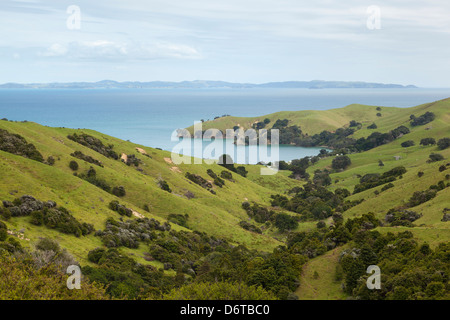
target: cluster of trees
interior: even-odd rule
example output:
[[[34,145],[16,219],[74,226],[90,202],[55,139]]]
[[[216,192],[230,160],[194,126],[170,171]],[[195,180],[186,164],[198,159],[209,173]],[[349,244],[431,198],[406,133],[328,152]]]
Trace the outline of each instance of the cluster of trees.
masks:
[[[382,174],[374,173],[367,174],[360,178],[360,184],[355,185],[353,194],[355,194],[384,184],[393,182],[399,177],[400,177],[407,172],[406,167],[400,166],[387,171]]]
[[[168,182],[162,179],[159,179],[158,182],[159,187],[163,190],[168,192],[171,193],[172,191],[168,183],[166,183]]]
[[[38,240],[33,251],[22,248],[15,237],[9,237],[6,242],[0,240],[0,279],[0,300],[7,300],[105,300],[109,298],[102,286],[91,283],[85,279],[80,290],[67,290],[67,280],[68,276],[66,272],[68,265],[79,265],[66,250],[61,250],[58,243],[45,237]],[[0,235],[2,229],[0,221]]]
[[[336,156],[332,161],[332,168],[336,170],[344,170],[349,166],[351,165],[351,160],[348,156],[344,155],[339,155],[341,156]]]
[[[109,203],[108,207],[112,210],[119,213],[122,216],[126,216],[131,217],[133,212],[132,209],[128,208],[123,205],[122,205],[116,200],[114,200]]]
[[[25,138],[24,138],[18,134],[13,134],[6,130],[0,128],[0,150],[17,155],[34,160],[40,162],[44,162],[44,158],[40,152],[36,148],[33,144],[27,142]]]
[[[215,173],[214,172],[212,169],[207,169],[207,173],[213,180],[214,178],[213,183],[219,187],[221,187],[221,188],[225,185],[225,181]]]
[[[400,209],[394,208],[389,210],[385,217],[385,221],[391,225],[392,226],[397,226],[414,227],[413,222],[422,217],[422,214],[418,214],[417,212],[410,210]]]
[[[275,214],[275,212],[264,207],[256,203],[250,204],[250,203],[246,201],[242,203],[242,208],[247,212],[248,216],[256,221],[256,222],[261,223],[266,223],[267,221],[271,221]]]
[[[107,157],[115,160],[119,160],[119,156],[113,149],[114,146],[110,144],[111,145],[105,146],[102,142],[102,141],[94,137],[84,133],[80,134],[75,133],[72,135],[68,135],[67,138],[78,143],[95,151]]]
[[[74,174],[80,178],[101,189],[118,197],[122,197],[126,195],[126,191],[124,187],[122,186],[116,186],[112,188],[111,187],[108,183],[108,182],[98,177],[97,178],[97,173],[95,169],[91,166],[86,173],[77,174],[76,171]]]
[[[449,299],[448,275],[450,271],[450,242],[441,243],[434,251],[426,242],[421,244],[416,241],[410,231],[401,232],[396,234],[390,233],[382,234],[377,231],[370,231],[361,234],[355,238],[355,243],[351,249],[346,250],[341,254],[338,267],[336,271],[336,278],[343,282],[344,291],[357,299],[372,300],[424,300]],[[368,276],[366,270],[369,265],[377,265],[381,270],[381,290],[368,290],[366,283]]]
[[[196,184],[206,189],[212,193],[215,194],[215,191],[211,188],[213,188],[213,185],[208,181],[199,175],[190,173],[191,172],[186,172],[185,177]]]
[[[332,216],[336,211],[341,213],[358,204],[362,201],[349,201],[344,199],[351,195],[347,189],[341,188],[336,189],[335,192],[330,191],[322,186],[309,182],[302,187],[296,187],[290,190],[289,193],[293,197],[289,198],[284,195],[271,195],[271,205],[275,207],[280,207],[292,212],[300,213],[300,218],[302,221],[309,220],[321,220]]]
[[[366,138],[362,137],[355,142],[351,149],[357,151],[366,151],[391,142],[401,137],[406,134],[410,133],[410,131],[406,126],[401,126],[387,133],[374,132]]]
[[[173,214],[169,214],[167,219],[168,221],[184,227],[187,228],[189,228],[187,223],[189,218],[189,215],[187,214],[181,215],[183,214],[175,214],[171,213]]]
[[[244,166],[239,166],[235,167],[235,165],[232,159],[229,155],[225,154],[224,154],[219,157],[219,159],[218,164],[233,172],[234,172],[244,177],[246,177],[248,173]]]
[[[246,221],[240,221],[239,225],[244,229],[246,230],[260,234],[262,234],[262,230],[256,226]]]
[[[75,152],[71,154],[71,156],[87,162],[98,166],[103,167],[103,164],[98,160],[97,160],[90,156],[86,155],[80,151],[75,151]],[[74,169],[72,167],[70,168],[75,171],[78,169]]]
[[[158,221],[154,219],[150,219],[146,218],[133,220],[122,221],[118,221],[110,217],[106,220],[105,229],[96,231],[95,235],[101,238],[103,244],[107,247],[120,247],[122,246],[130,248],[138,248],[140,242],[148,243],[152,239],[157,237],[156,231],[167,231],[171,229],[170,223],[164,223],[162,224]]]
[[[424,125],[428,123],[433,121],[435,118],[435,114],[432,112],[426,112],[426,113],[417,117],[413,115],[410,116],[410,122],[411,126],[415,126]]]
[[[260,121],[253,124],[252,127],[253,129],[258,130],[262,129],[266,127],[266,125],[270,123],[270,119],[266,118],[262,121]]]
[[[123,162],[127,164],[125,165],[132,166],[138,167],[142,162],[143,161],[136,157],[136,155],[132,154],[128,155],[127,156],[126,161],[122,159]]]
[[[82,235],[87,235],[94,231],[94,228],[92,224],[84,223],[79,222],[76,218],[72,216],[68,210],[63,207],[58,207],[55,201],[49,201],[43,202],[29,195],[25,195],[12,201],[3,201],[3,205],[4,209],[0,209],[0,212],[3,218],[8,219],[11,217],[24,216],[31,216],[30,222],[36,226],[44,225],[49,228],[55,229],[66,234],[73,234],[78,237]]]

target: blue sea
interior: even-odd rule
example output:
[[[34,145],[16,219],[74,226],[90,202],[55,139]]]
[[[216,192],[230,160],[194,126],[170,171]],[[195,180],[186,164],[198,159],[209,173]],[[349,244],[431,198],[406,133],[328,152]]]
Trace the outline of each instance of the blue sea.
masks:
[[[450,89],[425,89],[421,88],[401,89],[273,89],[251,88],[253,89],[0,89],[0,117],[18,121],[27,120],[50,126],[76,128],[90,128],[126,140],[147,146],[160,148],[171,151],[177,142],[171,141],[172,131],[193,125],[195,121],[212,119],[225,114],[236,116],[258,116],[281,111],[304,110],[323,110],[341,107],[354,103],[381,106],[409,107],[450,97]],[[289,146],[279,146],[280,160],[287,161],[318,154],[319,148],[304,148]]]

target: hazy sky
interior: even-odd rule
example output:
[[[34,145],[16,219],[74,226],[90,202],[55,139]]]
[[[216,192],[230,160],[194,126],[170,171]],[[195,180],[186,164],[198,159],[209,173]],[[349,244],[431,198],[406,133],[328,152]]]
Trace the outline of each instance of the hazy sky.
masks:
[[[449,0],[427,1],[341,0],[337,1],[261,0],[34,0],[0,0],[0,82],[43,82],[96,81],[107,79],[122,81],[150,81],[217,80],[259,83],[273,81],[302,80],[340,80],[411,84],[427,87],[450,87],[450,4]],[[79,29],[76,11],[67,10],[72,5],[80,9]],[[380,14],[377,20],[377,7]]]

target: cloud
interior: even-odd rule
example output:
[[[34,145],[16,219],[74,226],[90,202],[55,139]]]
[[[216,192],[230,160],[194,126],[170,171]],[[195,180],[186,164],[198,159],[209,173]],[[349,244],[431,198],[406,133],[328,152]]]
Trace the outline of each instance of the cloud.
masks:
[[[66,43],[54,43],[43,51],[38,52],[40,56],[49,58],[54,57],[65,58],[79,60],[100,60],[104,61],[111,60],[149,60],[173,58],[180,59],[200,59],[202,56],[195,48],[181,44],[159,42],[151,45],[138,43],[134,42],[130,43],[122,42],[116,42],[104,40],[98,40],[96,41],[81,41]]]

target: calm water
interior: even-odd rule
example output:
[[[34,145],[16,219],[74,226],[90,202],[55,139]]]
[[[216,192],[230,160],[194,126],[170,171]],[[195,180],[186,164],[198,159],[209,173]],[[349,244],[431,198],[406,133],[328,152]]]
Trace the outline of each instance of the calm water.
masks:
[[[175,129],[187,127],[201,119],[207,120],[225,114],[236,116],[257,116],[280,111],[303,110],[322,110],[344,106],[354,103],[384,106],[409,107],[450,97],[450,89],[325,89],[319,90],[297,89],[114,89],[79,90],[75,89],[38,89],[0,89],[0,118],[7,118],[11,120],[27,120],[50,126],[77,128],[90,128],[126,140],[148,146],[171,150],[178,143],[171,141],[171,134]],[[303,148],[288,146],[280,146],[280,160],[290,160],[317,154],[319,149],[315,148]]]

